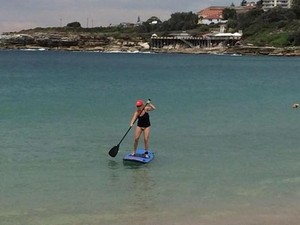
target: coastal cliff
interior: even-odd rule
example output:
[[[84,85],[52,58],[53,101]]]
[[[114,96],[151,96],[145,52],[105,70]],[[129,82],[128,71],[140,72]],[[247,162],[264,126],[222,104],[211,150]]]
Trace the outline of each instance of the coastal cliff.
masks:
[[[139,37],[133,38],[116,38],[102,34],[82,33],[54,32],[49,33],[43,32],[35,32],[31,33],[15,33],[5,34],[0,36],[0,49],[17,50],[51,50],[74,51],[88,51],[111,52],[142,52],[171,53],[204,54],[227,54],[250,55],[261,55],[284,56],[300,56],[300,47],[287,47],[283,48],[250,46],[240,44],[236,46],[219,46],[211,48],[201,48],[197,47],[191,48],[192,47],[182,45],[171,48],[151,48],[150,43]]]
[[[37,32],[29,34],[23,33],[15,33],[2,35],[0,39],[0,49],[33,49],[54,50],[77,51],[149,51],[150,47],[147,42],[143,41],[139,38],[133,40],[128,38],[123,38],[117,39],[113,37],[100,34],[96,34],[78,33],[78,34],[63,32],[56,32],[50,33]]]

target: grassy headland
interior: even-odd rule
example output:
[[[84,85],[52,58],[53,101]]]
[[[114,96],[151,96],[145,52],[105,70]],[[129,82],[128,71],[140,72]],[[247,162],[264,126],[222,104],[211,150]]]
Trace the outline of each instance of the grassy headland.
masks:
[[[58,47],[65,44],[70,46],[76,42],[77,48],[85,48],[98,46],[99,50],[106,49],[102,46],[109,45],[116,45],[115,49],[119,47],[134,47],[137,42],[142,43],[150,43],[152,33],[155,33],[159,36],[168,36],[173,33],[184,31],[188,32],[191,36],[199,37],[208,33],[220,31],[220,24],[212,24],[208,25],[198,24],[198,15],[191,12],[186,13],[174,13],[169,20],[163,22],[158,18],[154,16],[143,22],[136,24],[121,24],[117,26],[86,28],[81,27],[80,23],[76,22],[71,23],[64,27],[35,28],[12,33],[17,34],[26,34],[32,37],[37,36],[41,40],[41,34],[51,37],[46,40],[40,41],[42,47]],[[243,35],[241,41],[239,42],[240,46],[254,46],[264,48],[298,48],[300,45],[300,11],[295,8],[291,9],[275,8],[265,12],[260,8],[256,8],[242,14],[228,13],[224,10],[223,15],[227,21],[225,26],[226,32],[232,33],[242,31]],[[53,39],[59,35],[64,41],[57,43]],[[31,43],[28,37],[26,44]]]

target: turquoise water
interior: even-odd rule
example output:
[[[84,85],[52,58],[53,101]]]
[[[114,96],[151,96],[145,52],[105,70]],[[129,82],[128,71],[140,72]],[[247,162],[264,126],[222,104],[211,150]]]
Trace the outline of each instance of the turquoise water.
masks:
[[[292,103],[300,102],[300,58],[196,55],[164,54],[113,54],[70,52],[38,52],[0,51],[0,217],[0,225],[48,225],[78,225],[135,224],[140,225],[203,224],[207,225],[298,224],[300,204],[300,111],[291,108]],[[124,164],[121,157],[132,149],[133,131],[129,133],[121,144],[117,158],[109,158],[108,151],[118,143],[128,128],[136,99],[151,99],[157,110],[151,112],[152,128],[150,146],[156,155],[154,161],[146,165]]]

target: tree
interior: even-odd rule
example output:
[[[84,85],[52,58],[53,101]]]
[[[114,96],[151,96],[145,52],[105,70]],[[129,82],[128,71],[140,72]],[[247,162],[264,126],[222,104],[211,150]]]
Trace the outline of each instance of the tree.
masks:
[[[81,24],[78,22],[71,22],[73,23],[69,23],[68,22],[67,27],[72,28],[81,28]]]
[[[237,20],[235,20],[229,19],[227,22],[227,30],[231,32],[232,29],[233,31],[236,30],[236,29],[238,25],[238,24]]]
[[[237,29],[241,29],[242,30],[247,28],[253,24],[257,24],[258,23],[256,19],[265,13],[264,12],[262,9],[254,9],[245,13],[239,14],[237,20],[238,22]]]
[[[247,5],[247,1],[246,0],[242,0],[241,5],[242,6],[246,6]]]
[[[299,46],[300,46],[300,31],[297,31],[295,32],[291,34],[290,34],[288,39],[292,45]]]
[[[161,22],[161,21],[158,17],[154,16],[150,17],[146,22],[146,23],[151,24],[160,24]]]
[[[260,0],[256,2],[256,8],[258,9],[262,8],[263,4],[263,0]]]
[[[222,16],[224,20],[232,19],[236,20],[237,18],[237,14],[235,9],[231,8],[225,8],[222,13]]]
[[[299,20],[300,16],[300,0],[292,0],[292,7],[291,7],[294,12]]]
[[[184,30],[193,29],[197,26],[198,20],[198,15],[191,12],[187,12],[189,13],[184,12],[180,13],[178,12],[172,14],[170,19],[169,19],[165,25],[169,26],[169,30]]]
[[[269,23],[274,23],[284,21],[291,21],[295,19],[296,17],[295,12],[290,9],[285,9],[280,7],[276,7],[274,8],[269,10],[263,14],[257,19],[260,19],[264,21],[262,22]]]

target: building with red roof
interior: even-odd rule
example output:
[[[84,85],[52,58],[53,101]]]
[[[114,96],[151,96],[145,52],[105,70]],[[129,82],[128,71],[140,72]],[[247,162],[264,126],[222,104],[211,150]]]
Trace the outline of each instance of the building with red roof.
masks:
[[[196,14],[198,14],[199,21],[198,19],[198,24],[205,24],[220,23],[224,23],[227,21],[224,21],[222,16],[223,10],[227,7],[216,6],[212,6],[210,7],[209,7],[200,11]]]
[[[252,2],[244,6],[237,6],[239,7],[231,6],[212,6],[204,9],[198,12],[198,24],[207,24],[207,25],[211,24],[226,23],[227,21],[228,20],[223,20],[223,10],[227,8],[233,9],[236,10],[236,13],[239,14],[247,12],[256,7],[256,3]]]

